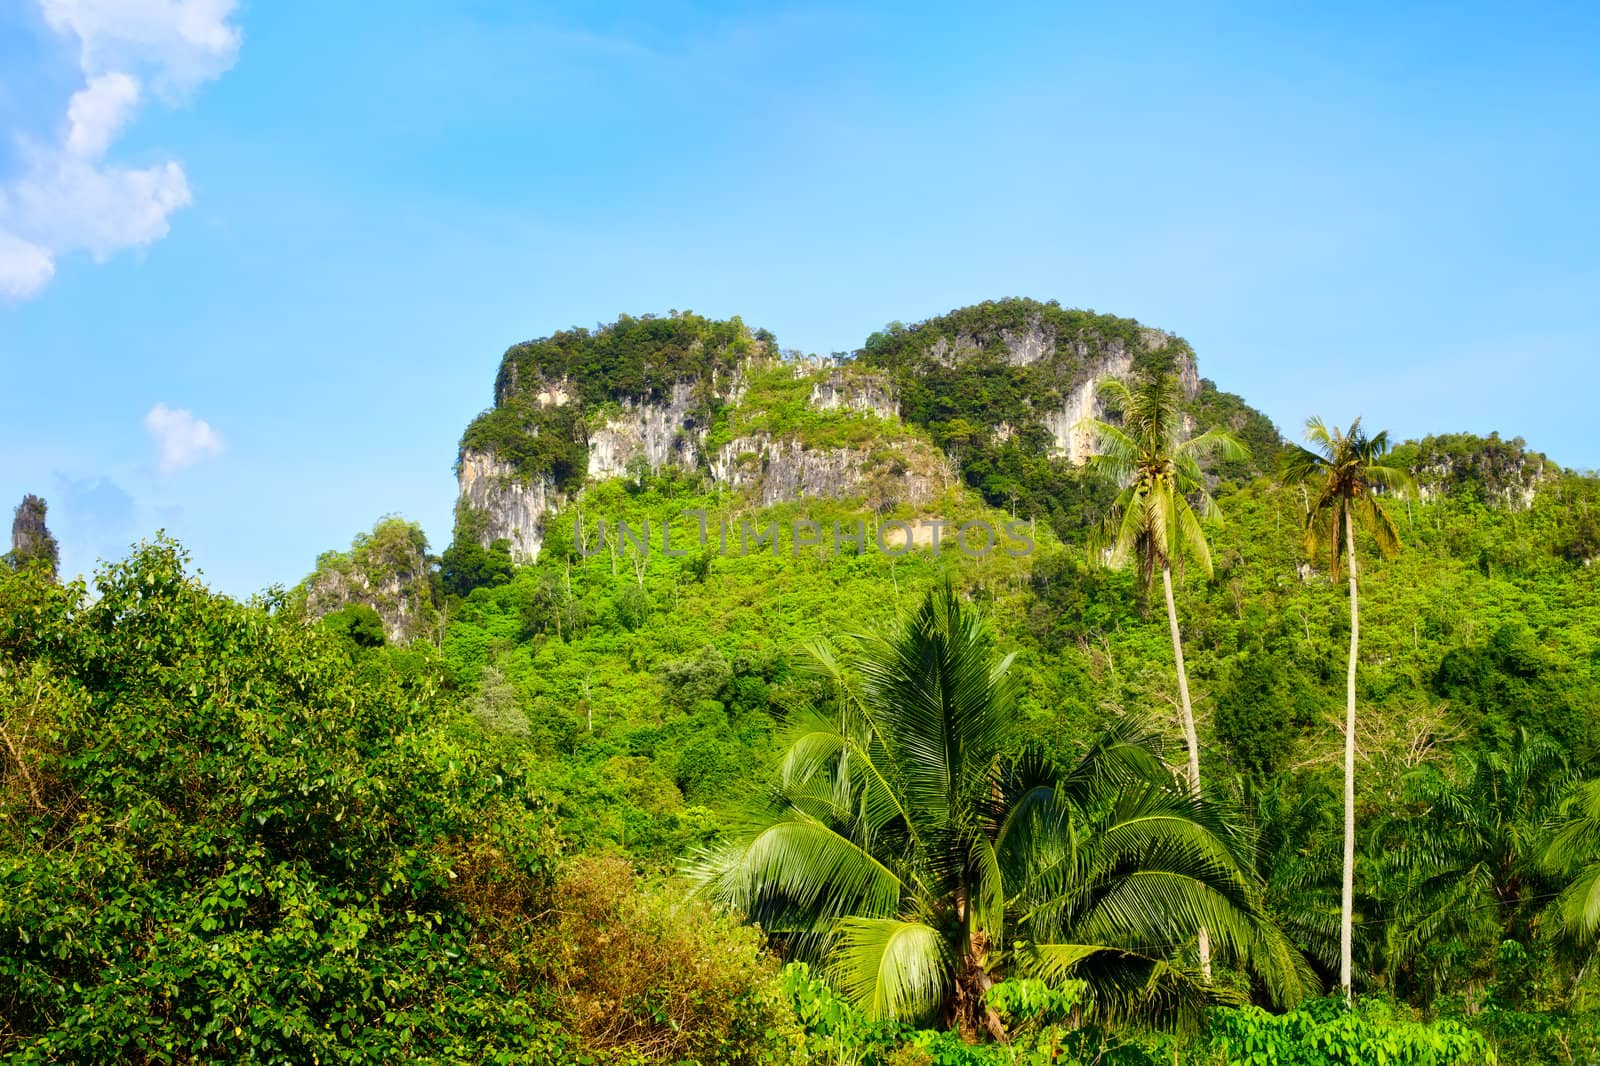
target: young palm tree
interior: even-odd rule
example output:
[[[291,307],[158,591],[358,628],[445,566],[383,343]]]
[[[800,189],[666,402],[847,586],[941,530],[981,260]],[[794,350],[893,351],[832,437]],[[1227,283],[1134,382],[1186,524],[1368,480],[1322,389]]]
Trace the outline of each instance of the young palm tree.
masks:
[[[1414,481],[1404,469],[1386,462],[1389,445],[1386,430],[1368,438],[1357,418],[1346,432],[1328,428],[1319,417],[1308,419],[1306,438],[1315,450],[1296,446],[1285,449],[1282,477],[1287,484],[1315,484],[1316,496],[1309,506],[1305,533],[1307,549],[1312,558],[1325,551],[1331,577],[1337,578],[1343,563],[1348,563],[1351,635],[1348,661],[1344,764],[1344,843],[1342,867],[1340,945],[1340,983],[1348,1002],[1352,996],[1353,878],[1355,852],[1354,767],[1356,708],[1356,673],[1359,649],[1358,581],[1355,551],[1355,528],[1359,524],[1372,535],[1381,553],[1389,556],[1400,547],[1398,531],[1382,500],[1384,492],[1408,495],[1415,493]]]
[[[1019,724],[1009,657],[995,663],[983,621],[946,586],[931,592],[911,617],[887,636],[859,638],[857,655],[843,663],[827,645],[812,646],[813,669],[830,683],[837,704],[802,721],[785,753],[774,787],[740,840],[702,855],[689,872],[705,895],[745,913],[801,957],[819,958],[844,994],[875,1018],[939,1018],[967,1033],[1005,1034],[984,996],[998,974],[1010,972],[1087,981],[1092,1015],[1193,1016],[1206,1001],[1226,995],[1177,963],[1175,954],[1203,926],[1212,930],[1221,950],[1254,973],[1278,1000],[1289,1001],[1309,983],[1309,968],[1261,911],[1259,884],[1240,860],[1238,835],[1197,794],[1179,788],[1133,726],[1106,736],[1066,773],[1015,747]]]
[[[1560,804],[1559,813],[1540,858],[1541,870],[1565,880],[1565,885],[1555,903],[1565,929],[1583,945],[1593,945],[1600,936],[1600,780],[1588,780],[1575,786]]]
[[[1477,943],[1484,949],[1479,957],[1492,957],[1493,949],[1507,940],[1529,943],[1537,907],[1547,885],[1539,860],[1550,819],[1575,782],[1565,750],[1553,739],[1520,731],[1513,745],[1503,750],[1458,752],[1449,768],[1427,763],[1405,775],[1404,802],[1386,814],[1373,835],[1371,893],[1385,920],[1375,968],[1386,973],[1392,990],[1428,1001],[1444,982],[1441,969],[1458,966],[1459,946]],[[1430,950],[1444,942],[1452,949],[1440,963]]]
[[[1198,460],[1212,455],[1226,459],[1246,459],[1249,451],[1228,433],[1216,429],[1182,440],[1181,391],[1171,367],[1159,364],[1139,374],[1134,390],[1116,378],[1103,381],[1099,388],[1108,406],[1122,415],[1121,427],[1089,418],[1082,425],[1094,433],[1097,445],[1090,465],[1121,487],[1113,518],[1115,532],[1110,562],[1117,567],[1136,562],[1142,587],[1147,591],[1157,570],[1161,574],[1175,662],[1190,789],[1199,794],[1201,782],[1198,742],[1172,585],[1172,568],[1188,558],[1209,577],[1212,573],[1210,549],[1201,522],[1220,522],[1220,513],[1206,488]],[[1210,975],[1209,932],[1200,929],[1199,952],[1202,970]]]

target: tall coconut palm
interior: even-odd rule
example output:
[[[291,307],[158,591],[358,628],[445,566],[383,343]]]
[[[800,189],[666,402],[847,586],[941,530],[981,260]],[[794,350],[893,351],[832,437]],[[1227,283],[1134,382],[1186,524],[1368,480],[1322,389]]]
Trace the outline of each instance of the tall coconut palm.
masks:
[[[1190,788],[1198,793],[1201,787],[1199,748],[1173,591],[1172,570],[1188,559],[1209,577],[1212,573],[1211,553],[1202,523],[1220,521],[1220,512],[1206,488],[1198,460],[1211,456],[1227,459],[1246,459],[1249,450],[1228,433],[1215,429],[1184,440],[1180,385],[1170,365],[1157,364],[1138,374],[1133,390],[1116,378],[1104,380],[1099,387],[1104,403],[1123,417],[1121,426],[1087,418],[1081,425],[1094,434],[1096,445],[1090,465],[1122,488],[1113,513],[1112,566],[1136,564],[1141,586],[1147,591],[1157,571],[1161,575],[1175,663]],[[1200,929],[1199,952],[1202,970],[1210,974],[1209,932]]]
[[[1352,996],[1353,878],[1355,850],[1354,769],[1355,762],[1356,676],[1359,648],[1358,574],[1355,551],[1355,530],[1358,525],[1371,534],[1381,554],[1391,555],[1401,547],[1398,531],[1384,503],[1385,494],[1414,495],[1415,483],[1407,471],[1387,461],[1389,447],[1387,431],[1368,437],[1357,418],[1346,431],[1328,428],[1322,419],[1313,417],[1307,421],[1306,438],[1314,450],[1293,445],[1284,452],[1282,473],[1285,483],[1315,486],[1316,497],[1309,504],[1305,530],[1306,548],[1313,559],[1325,552],[1331,577],[1337,578],[1343,565],[1348,564],[1350,627],[1344,757],[1344,843],[1342,863],[1340,947],[1340,984],[1348,1002]]]
[[[1009,657],[995,662],[983,620],[946,586],[932,591],[909,618],[885,636],[857,638],[855,655],[843,660],[825,643],[810,648],[812,665],[837,698],[798,723],[771,790],[737,840],[700,856],[689,872],[703,894],[747,913],[798,956],[817,958],[844,994],[875,1018],[938,1019],[967,1033],[1005,1034],[984,996],[998,974],[1019,973],[1088,982],[1091,1014],[1193,1017],[1201,1004],[1226,994],[1182,967],[1176,953],[1202,925],[1214,931],[1220,950],[1255,974],[1278,1000],[1292,1000],[1310,980],[1308,967],[1261,911],[1260,886],[1240,859],[1240,837],[1203,798],[1175,784],[1136,728],[1127,726],[1098,740],[1076,765],[1063,772],[1017,747],[1020,727]]]

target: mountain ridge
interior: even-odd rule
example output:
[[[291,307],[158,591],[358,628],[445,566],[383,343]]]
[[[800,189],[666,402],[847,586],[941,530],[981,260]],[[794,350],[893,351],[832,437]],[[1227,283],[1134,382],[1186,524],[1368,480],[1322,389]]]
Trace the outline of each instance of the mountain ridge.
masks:
[[[460,594],[537,561],[551,524],[602,483],[671,476],[683,495],[705,490],[739,510],[807,501],[854,508],[873,519],[928,517],[932,504],[960,486],[999,513],[1044,523],[1062,543],[1083,542],[1108,512],[1112,491],[1082,467],[1091,442],[1076,428],[1083,418],[1105,416],[1095,385],[1106,376],[1125,377],[1154,359],[1168,360],[1179,375],[1192,428],[1225,427],[1251,446],[1251,460],[1213,463],[1210,477],[1241,484],[1272,471],[1283,438],[1268,417],[1201,375],[1194,351],[1181,337],[1131,320],[1024,298],[977,303],[910,325],[891,323],[852,352],[819,357],[782,349],[771,331],[689,313],[628,316],[594,329],[566,330],[507,348],[493,383],[494,403],[463,432],[455,466],[458,492],[453,540],[441,557],[444,585],[431,577],[422,533],[380,526],[358,537],[350,552],[327,554],[297,598],[312,617],[362,604],[377,610],[390,640],[403,641],[436,630],[447,590]],[[1443,433],[1400,445],[1399,456],[1417,475],[1424,494],[1469,493],[1489,503],[1523,509],[1561,470],[1519,439]],[[374,545],[403,544],[404,564],[374,551]],[[1568,554],[1588,559],[1581,534]]]

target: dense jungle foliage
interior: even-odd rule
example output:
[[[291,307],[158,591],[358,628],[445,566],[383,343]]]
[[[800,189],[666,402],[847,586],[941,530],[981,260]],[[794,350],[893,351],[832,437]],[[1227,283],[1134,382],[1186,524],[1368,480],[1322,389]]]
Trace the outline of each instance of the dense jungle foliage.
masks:
[[[1007,421],[1008,373],[996,362],[884,429],[893,449],[946,445],[961,463],[940,497],[917,509],[885,499],[808,500],[765,508],[680,469],[589,483],[546,527],[538,562],[522,567],[468,535],[435,560],[415,526],[391,519],[318,565],[333,586],[415,549],[427,562],[418,586],[443,623],[406,642],[387,637],[382,603],[308,612],[302,593],[237,602],[206,590],[173,542],[157,538],[83,583],[58,584],[40,563],[0,567],[0,1059],[19,1062],[684,1062],[862,1064],[1582,1063],[1600,1056],[1595,956],[1600,910],[1600,479],[1558,469],[1518,441],[1457,435],[1401,444],[1391,453],[1423,490],[1386,499],[1401,545],[1387,557],[1365,532],[1355,540],[1360,566],[1353,1009],[1338,994],[1344,690],[1350,619],[1346,589],[1301,537],[1316,495],[1278,479],[1278,436],[1247,404],[1204,383],[1184,400],[1191,430],[1228,429],[1253,457],[1209,462],[1204,481],[1225,520],[1205,528],[1211,572],[1175,556],[1172,576],[1204,788],[1188,790],[1173,640],[1162,603],[1131,568],[1110,568],[1092,531],[1115,506],[1119,486],[1054,464],[1018,420],[1015,456],[974,427]],[[616,344],[559,343],[572,381],[605,380],[595,405],[643,395],[632,330],[660,330],[673,351],[743,341],[676,318],[619,322]],[[929,516],[1026,528],[1032,552],[874,551],[876,530]],[[770,372],[749,387],[772,401],[751,412],[712,410],[706,426],[858,435],[869,420],[805,410],[792,377]],[[1050,308],[1058,337],[1144,345],[1136,324]],[[924,327],[892,327],[866,344],[879,373],[926,355]],[[938,327],[973,338],[1016,327],[1007,300]],[[617,534],[618,519],[650,534],[648,555]],[[777,534],[753,549],[739,535],[750,524]]]

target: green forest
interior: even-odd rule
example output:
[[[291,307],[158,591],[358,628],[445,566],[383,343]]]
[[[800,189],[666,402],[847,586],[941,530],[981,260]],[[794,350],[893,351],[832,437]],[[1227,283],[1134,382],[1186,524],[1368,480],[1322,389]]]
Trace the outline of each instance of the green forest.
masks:
[[[449,545],[393,515],[321,559],[305,582],[240,601],[208,589],[181,544],[155,534],[84,581],[60,579],[44,501],[29,496],[0,575],[0,1061],[20,1063],[701,1063],[867,1066],[1587,1063],[1600,1055],[1600,476],[1563,469],[1514,437],[1447,434],[1402,441],[1305,396],[1306,424],[1283,428],[1197,373],[1188,344],[1115,317],[1008,299],[881,331],[819,373],[893,387],[897,417],[815,405],[812,379],[768,332],[676,311],[515,345],[463,443],[561,491],[535,560],[516,559],[488,513],[462,504]],[[858,489],[770,502],[713,475],[715,449],[758,438],[853,457]],[[701,449],[692,465],[634,463],[623,477],[586,476],[590,440],[634,405],[663,402],[677,388]],[[873,548],[882,528],[928,520],[1026,529],[1031,552]],[[1095,444],[1081,466],[1056,453],[1045,416],[1088,384],[1100,406],[1070,428]],[[718,533],[752,521],[779,534],[755,549]],[[1019,362],[1015,336],[1045,337],[1042,357]],[[930,499],[896,494],[909,477],[927,478]],[[571,402],[536,399],[559,380]],[[618,531],[651,529],[648,551]]]

